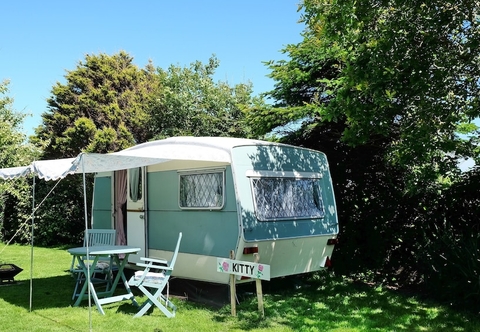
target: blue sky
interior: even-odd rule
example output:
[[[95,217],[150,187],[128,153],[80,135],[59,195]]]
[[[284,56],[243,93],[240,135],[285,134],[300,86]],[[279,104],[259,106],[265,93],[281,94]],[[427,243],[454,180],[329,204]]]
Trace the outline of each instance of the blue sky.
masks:
[[[286,59],[281,50],[287,44],[300,42],[304,25],[298,22],[301,13],[297,12],[299,0],[210,0],[180,0],[176,1],[152,0],[127,1],[123,0],[83,1],[53,0],[36,1],[19,0],[15,1],[1,1],[0,6],[0,81],[9,79],[9,96],[14,98],[14,110],[33,115],[24,121],[24,131],[29,135],[33,133],[33,128],[41,123],[40,115],[47,110],[46,99],[51,96],[51,89],[56,82],[64,82],[65,70],[75,70],[78,62],[84,60],[86,54],[96,54],[105,53],[111,55],[123,50],[132,56],[135,64],[141,68],[151,59],[156,67],[166,68],[171,64],[185,66],[198,60],[206,63],[213,53],[221,61],[215,79],[229,82],[231,85],[249,81],[253,82],[254,94],[270,90],[275,82],[266,76],[270,71],[261,61]]]

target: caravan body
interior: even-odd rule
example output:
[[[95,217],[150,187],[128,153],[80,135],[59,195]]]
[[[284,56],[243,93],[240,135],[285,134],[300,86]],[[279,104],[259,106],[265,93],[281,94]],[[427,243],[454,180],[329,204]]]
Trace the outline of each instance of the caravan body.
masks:
[[[326,156],[321,152],[287,145],[247,139],[210,137],[178,137],[141,144],[128,150],[143,151],[166,161],[160,163],[126,171],[126,176],[116,172],[96,173],[94,190],[92,224],[94,228],[118,228],[123,228],[127,244],[141,247],[142,251],[137,256],[131,255],[131,263],[137,262],[140,256],[159,258],[168,258],[172,255],[179,232],[183,232],[183,239],[174,273],[175,277],[225,284],[229,282],[229,275],[217,272],[217,258],[228,258],[232,250],[236,260],[253,262],[253,253],[258,252],[261,263],[270,265],[271,278],[322,270],[330,259],[338,231],[338,222],[332,183]]]

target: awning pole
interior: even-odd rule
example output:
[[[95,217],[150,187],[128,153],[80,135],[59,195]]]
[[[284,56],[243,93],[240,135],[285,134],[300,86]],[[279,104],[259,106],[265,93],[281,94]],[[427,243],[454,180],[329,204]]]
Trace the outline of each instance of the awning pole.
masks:
[[[89,315],[89,328],[92,332],[92,326],[91,303],[91,296],[90,263],[89,251],[88,246],[89,246],[88,235],[88,220],[87,207],[86,184],[86,179],[84,163],[84,155],[82,152],[81,155],[82,172],[83,178],[83,184],[84,206],[84,213],[85,231],[85,235],[87,239],[86,243],[87,257],[87,271],[86,282],[88,282],[88,293]]]
[[[34,227],[35,205],[35,175],[33,176],[32,195],[32,206],[31,227],[31,254],[30,275],[30,287],[29,308],[30,313],[32,310],[33,287],[33,259],[34,237]]]

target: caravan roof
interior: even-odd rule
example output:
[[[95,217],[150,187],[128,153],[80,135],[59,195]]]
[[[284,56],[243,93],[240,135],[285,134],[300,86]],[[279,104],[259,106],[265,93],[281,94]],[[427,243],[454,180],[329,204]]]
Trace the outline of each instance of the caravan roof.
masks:
[[[237,146],[254,145],[280,145],[279,143],[275,143],[258,140],[240,138],[224,137],[186,137],[175,137],[144,143],[121,151],[115,154],[121,155],[150,157],[154,156],[169,160],[193,160],[212,161],[231,162],[231,149]]]

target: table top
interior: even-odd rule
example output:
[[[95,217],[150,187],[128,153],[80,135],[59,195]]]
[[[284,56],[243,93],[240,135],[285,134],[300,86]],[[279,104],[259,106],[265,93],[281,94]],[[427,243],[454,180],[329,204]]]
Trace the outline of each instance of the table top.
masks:
[[[142,248],[132,246],[122,245],[107,245],[103,246],[94,246],[88,247],[88,255],[106,255],[125,254],[129,254],[139,252]],[[77,247],[75,248],[71,248],[67,250],[71,255],[87,255],[87,247]]]

